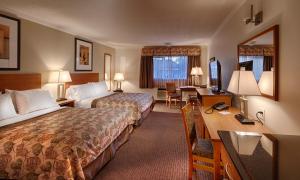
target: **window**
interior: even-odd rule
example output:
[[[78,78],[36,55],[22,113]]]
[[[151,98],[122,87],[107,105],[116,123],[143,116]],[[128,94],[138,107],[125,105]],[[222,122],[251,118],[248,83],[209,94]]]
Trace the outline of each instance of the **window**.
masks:
[[[154,79],[157,80],[186,80],[187,78],[187,67],[188,57],[186,56],[155,56],[153,57],[154,71]]]
[[[244,62],[253,61],[253,66],[252,70],[254,74],[256,81],[258,82],[263,72],[264,56],[241,56],[239,57],[239,61],[240,63]]]

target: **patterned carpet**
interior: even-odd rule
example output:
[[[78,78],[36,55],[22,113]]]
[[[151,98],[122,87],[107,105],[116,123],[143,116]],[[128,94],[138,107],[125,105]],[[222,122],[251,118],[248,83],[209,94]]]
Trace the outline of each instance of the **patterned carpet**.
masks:
[[[179,107],[169,108],[163,103],[156,103],[154,110],[144,121],[141,126],[135,129],[128,142],[121,147],[113,160],[106,165],[96,177],[97,180],[157,180],[186,180],[188,175],[188,152],[185,137],[184,130]],[[198,170],[197,173],[193,175],[193,179],[198,180],[212,179],[212,174]]]
[[[110,162],[104,168],[95,179],[102,180],[146,180],[150,179],[163,180],[187,179],[188,165],[188,157],[184,133],[184,129],[180,115],[176,113],[172,113],[152,112],[147,119],[143,122],[142,126],[136,129],[127,143],[123,145],[117,153],[114,159]]]

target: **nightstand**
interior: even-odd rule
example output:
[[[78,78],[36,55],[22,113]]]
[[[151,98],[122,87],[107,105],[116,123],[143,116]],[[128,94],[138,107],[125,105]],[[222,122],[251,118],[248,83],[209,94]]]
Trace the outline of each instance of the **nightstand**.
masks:
[[[58,101],[56,102],[60,105],[58,106],[65,107],[74,107],[75,105],[75,100],[72,100],[68,99],[66,100]]]
[[[117,89],[119,90],[115,90],[112,92],[123,93],[123,90],[121,90]]]

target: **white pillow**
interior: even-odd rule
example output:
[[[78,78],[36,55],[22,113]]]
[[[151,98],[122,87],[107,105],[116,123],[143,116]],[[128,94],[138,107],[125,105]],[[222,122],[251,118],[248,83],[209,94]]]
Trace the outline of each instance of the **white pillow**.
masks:
[[[75,90],[74,89],[79,86],[77,85],[71,85],[66,91],[66,98],[69,99],[75,99]]]
[[[72,98],[78,101],[86,99],[97,96],[97,93],[93,85],[91,84],[84,84],[80,85],[76,86],[78,87],[73,88],[73,93]]]
[[[94,82],[89,84],[95,85],[94,86],[95,90],[97,91],[96,94],[98,95],[102,95],[100,94],[108,92],[108,88],[106,82],[104,81],[100,81],[102,82]]]
[[[9,94],[11,97],[16,113],[17,112],[17,108],[15,96],[15,90],[13,90],[5,89],[5,94]]]
[[[31,112],[49,108],[54,107],[59,107],[59,106],[51,96],[49,91],[38,89],[40,90],[33,90],[19,91],[15,91],[15,94],[17,107],[19,114],[26,114]]]
[[[0,95],[0,120],[6,119],[9,118],[16,116],[17,116],[17,114],[15,108],[13,104],[12,99],[10,94],[2,94],[4,95]]]

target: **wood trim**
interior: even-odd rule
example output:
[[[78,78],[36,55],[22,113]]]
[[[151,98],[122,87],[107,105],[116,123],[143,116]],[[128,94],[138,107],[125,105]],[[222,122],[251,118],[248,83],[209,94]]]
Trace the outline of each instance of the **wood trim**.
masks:
[[[68,83],[66,83],[66,88],[67,88],[72,85],[76,85],[85,84],[89,82],[99,82],[99,73],[71,73],[70,76],[71,76],[72,82]]]
[[[261,95],[263,96],[270,99],[277,101],[279,101],[279,25],[275,25],[261,32],[254,36],[239,44],[238,43],[237,50],[237,70],[239,70],[239,46],[240,46],[253,40],[254,39],[258,38],[260,36],[269,32],[273,31],[274,49],[274,65],[275,69],[274,71],[275,75],[274,80],[274,86],[273,90],[274,90],[273,94],[275,95],[271,96],[270,96],[263,94]]]
[[[30,74],[0,74],[0,91],[3,92],[4,92],[5,89],[20,90],[37,89],[41,88],[41,74],[37,73],[32,73]]]
[[[104,71],[103,79],[105,80],[106,65],[106,57],[105,59],[106,56],[110,56],[110,75],[109,86],[109,90],[113,89],[112,88],[112,55],[108,53],[104,53]]]

